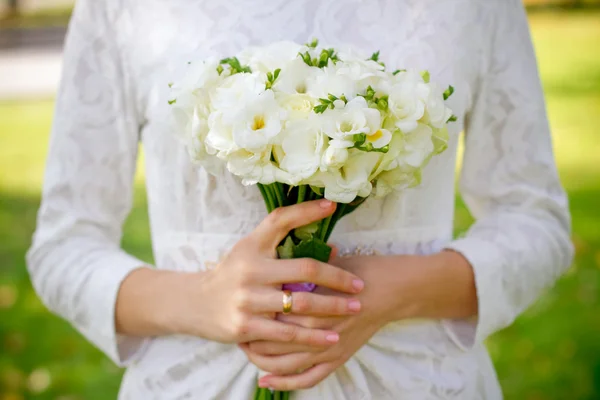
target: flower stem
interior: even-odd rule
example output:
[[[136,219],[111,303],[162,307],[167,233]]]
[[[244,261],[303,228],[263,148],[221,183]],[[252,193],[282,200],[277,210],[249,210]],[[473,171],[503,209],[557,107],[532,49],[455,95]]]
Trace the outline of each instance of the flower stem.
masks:
[[[298,187],[297,204],[304,202],[306,193],[306,185],[301,185]]]
[[[283,193],[282,189],[281,184],[277,183],[274,183],[270,185],[272,190],[275,195],[276,200],[277,198],[278,206],[282,207],[286,205],[283,197]]]

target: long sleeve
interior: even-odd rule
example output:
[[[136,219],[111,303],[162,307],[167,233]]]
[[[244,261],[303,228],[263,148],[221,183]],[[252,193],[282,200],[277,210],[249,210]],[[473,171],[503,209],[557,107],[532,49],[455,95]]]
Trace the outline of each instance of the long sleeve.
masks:
[[[66,39],[63,75],[59,91],[47,162],[42,201],[38,216],[37,228],[32,245],[27,254],[27,265],[34,287],[48,308],[70,322],[87,338],[118,364],[123,365],[142,344],[143,340],[120,336],[115,333],[115,308],[117,293],[121,283],[132,270],[145,266],[143,262],[127,254],[120,249],[122,225],[131,208],[133,179],[137,156],[139,124],[134,100],[114,36],[114,28],[109,26],[107,13],[108,1],[80,0],[76,6]]]
[[[485,340],[491,334],[511,324],[515,318],[536,300],[571,264],[573,252],[570,236],[570,218],[567,199],[557,174],[543,96],[526,16],[520,0],[494,0],[486,3],[494,24],[489,29],[489,35],[483,44],[484,59],[479,85],[473,97],[473,106],[466,116],[465,139],[465,152],[460,183],[461,194],[476,221],[466,236],[451,243],[448,247],[462,254],[473,266],[478,297],[478,317],[472,320],[444,321],[447,330],[464,349]]]

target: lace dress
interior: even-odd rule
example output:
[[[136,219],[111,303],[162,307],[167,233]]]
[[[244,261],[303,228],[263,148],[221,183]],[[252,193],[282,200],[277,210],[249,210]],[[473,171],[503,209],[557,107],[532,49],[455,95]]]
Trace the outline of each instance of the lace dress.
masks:
[[[462,253],[474,266],[479,302],[479,317],[467,320],[406,320],[390,324],[380,331],[342,367],[313,389],[297,392],[293,399],[498,399],[503,396],[483,341],[491,334],[508,325],[569,267],[572,255],[567,200],[557,177],[543,98],[525,14],[519,0],[79,0],[66,40],[64,72],[57,103],[37,232],[27,258],[33,284],[49,308],[66,319],[116,363],[127,367],[119,399],[248,399],[253,391],[258,370],[237,347],[185,336],[139,339],[115,334],[114,309],[119,284],[133,270],[145,264],[120,249],[122,223],[132,207],[132,185],[139,143],[144,145],[147,190],[156,268],[197,272],[207,268],[265,216],[265,206],[256,187],[246,187],[227,173],[216,177],[192,166],[187,154],[163,121],[164,90],[169,72],[185,57],[230,55],[247,46],[287,39],[304,43],[315,37],[332,46],[352,45],[369,52],[379,50],[390,67],[430,69],[433,80],[457,88],[450,104],[459,121],[451,125],[449,149],[426,167],[422,186],[381,200],[372,199],[337,226],[333,241],[344,251],[376,251],[382,254],[428,254],[448,247]],[[460,191],[477,222],[463,238],[452,238],[455,185],[454,172],[458,135],[464,129],[466,140]]]

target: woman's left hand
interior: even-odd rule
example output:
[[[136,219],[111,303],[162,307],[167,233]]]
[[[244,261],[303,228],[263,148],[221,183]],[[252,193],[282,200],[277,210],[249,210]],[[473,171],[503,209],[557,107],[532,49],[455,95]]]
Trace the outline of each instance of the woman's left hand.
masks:
[[[368,257],[351,257],[336,259],[333,263],[359,276],[365,283],[365,288],[358,297],[362,307],[358,314],[345,317],[315,317],[278,314],[277,320],[306,327],[335,330],[340,336],[339,342],[327,349],[264,341],[258,341],[240,345],[247,355],[250,361],[262,370],[272,374],[260,379],[259,385],[277,390],[294,390],[312,387],[321,381],[343,364],[357,351],[383,326],[389,321],[386,309],[386,296],[376,289],[382,287],[378,280],[386,280],[386,274]],[[317,288],[316,293],[341,295],[325,288]]]

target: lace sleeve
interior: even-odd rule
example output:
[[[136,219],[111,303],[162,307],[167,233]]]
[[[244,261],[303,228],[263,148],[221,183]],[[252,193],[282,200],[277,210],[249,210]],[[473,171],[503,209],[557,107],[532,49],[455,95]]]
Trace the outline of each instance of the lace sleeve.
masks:
[[[134,269],[141,267],[145,264],[120,250],[122,225],[131,208],[132,182],[136,164],[139,125],[133,100],[113,36],[113,28],[108,26],[107,1],[79,0],[75,9],[65,44],[64,69],[58,97],[47,162],[42,201],[33,243],[27,255],[27,263],[33,284],[41,298],[49,308],[69,321],[86,337],[118,364],[125,364],[143,342],[139,339],[124,337],[115,334],[114,310],[118,289],[123,279]]]
[[[476,221],[466,236],[451,243],[448,247],[463,254],[469,261],[474,269],[479,305],[478,319],[467,321],[443,321],[449,332],[461,347],[467,348],[486,339],[489,335],[507,326],[562,274],[571,263],[573,250],[570,240],[570,219],[566,197],[559,181],[554,160],[544,101],[525,12],[520,0],[495,0],[486,4],[495,24],[483,46],[485,57],[479,88],[474,96],[474,105],[467,116],[465,151],[460,188],[464,199]]]

